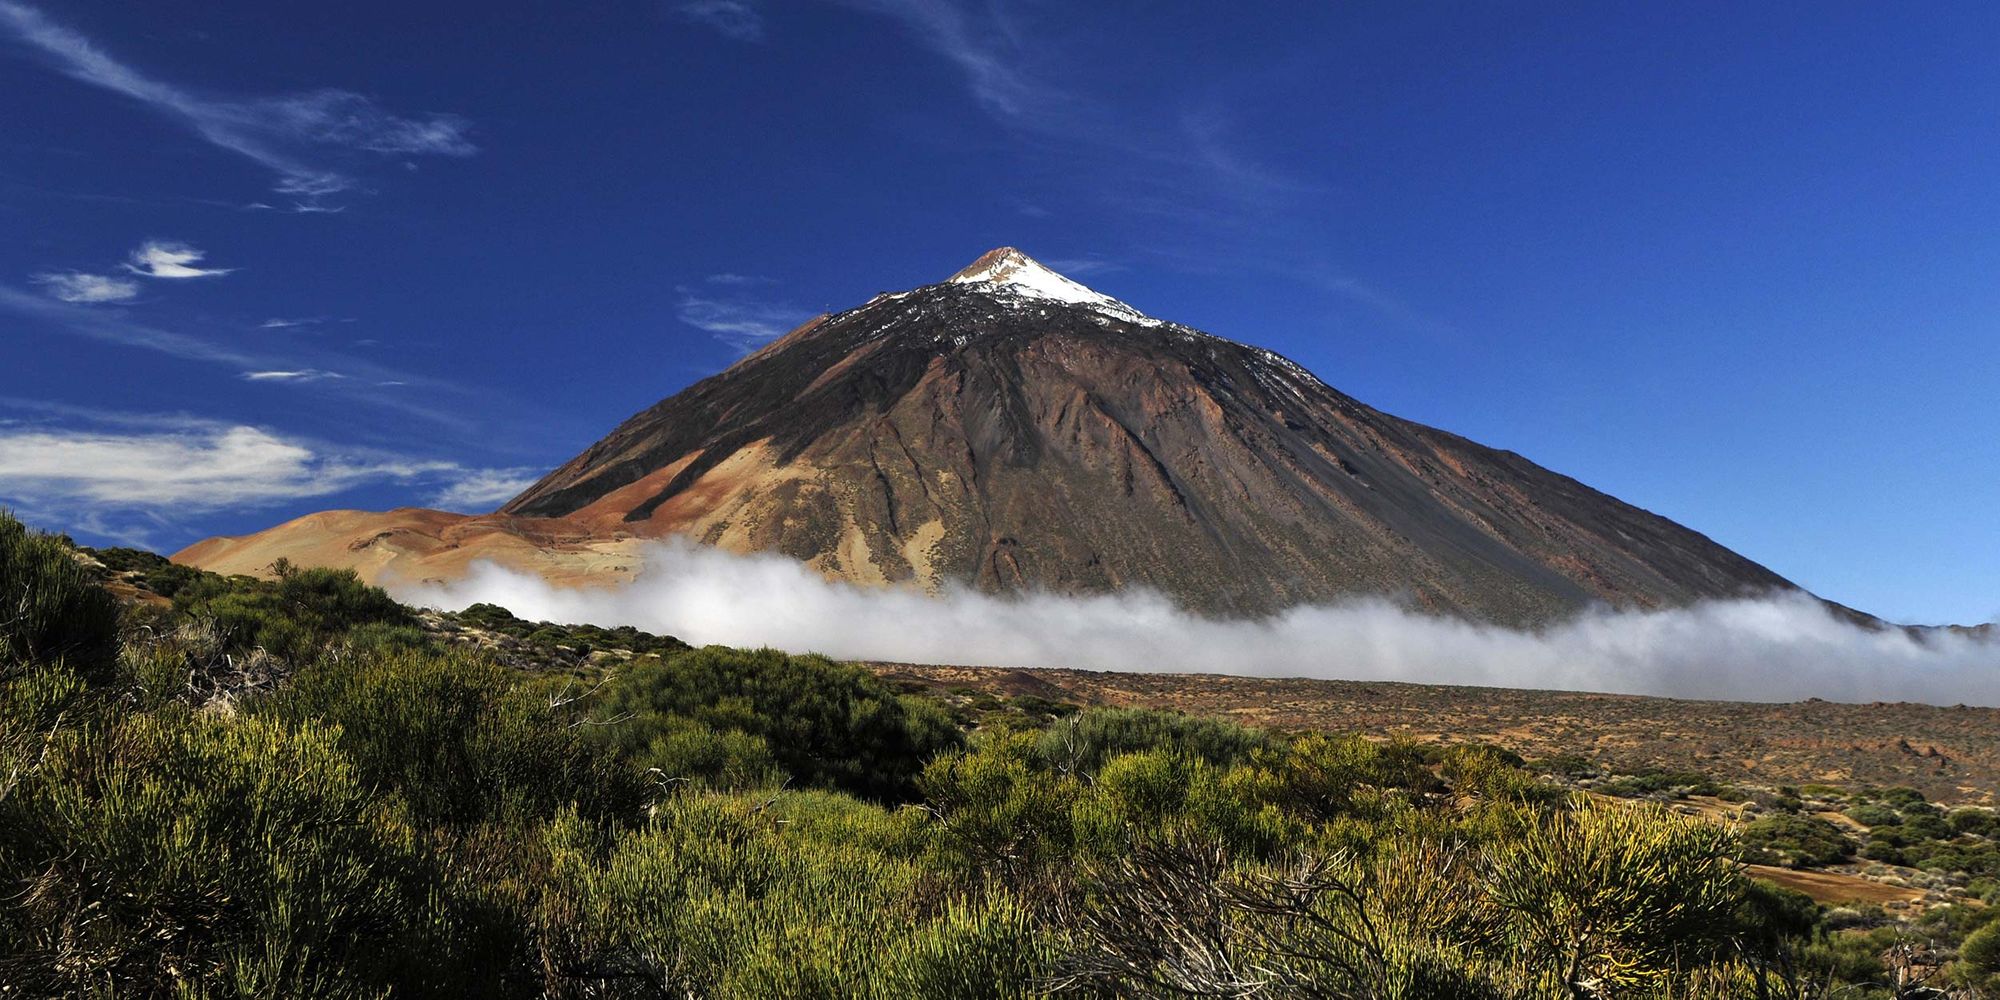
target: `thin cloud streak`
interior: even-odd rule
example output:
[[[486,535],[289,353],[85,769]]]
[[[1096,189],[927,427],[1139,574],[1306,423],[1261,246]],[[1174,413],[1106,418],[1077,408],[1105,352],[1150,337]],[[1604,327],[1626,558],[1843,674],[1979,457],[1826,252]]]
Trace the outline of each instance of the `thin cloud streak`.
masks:
[[[762,42],[765,36],[764,20],[760,11],[753,5],[742,0],[694,0],[675,6],[675,11],[684,19],[707,26],[725,37],[742,42]]]
[[[1027,31],[1015,23],[1005,2],[976,5],[952,0],[832,0],[840,5],[900,21],[913,40],[956,66],[973,98],[989,115],[1020,136],[1051,140],[1062,156],[1085,152],[1114,161],[1122,179],[1178,189],[1172,201],[1184,203],[1191,193],[1231,206],[1231,211],[1267,209],[1318,189],[1315,185],[1259,165],[1230,140],[1230,119],[1220,102],[1204,102],[1167,121],[1145,125],[1052,78],[1035,60],[1051,48],[1046,33]],[[1140,160],[1159,169],[1131,171],[1131,160]]]
[[[139,289],[135,282],[111,276],[70,271],[35,274],[30,280],[44,288],[50,296],[67,303],[87,304],[129,301],[137,296]]]
[[[814,313],[784,305],[732,296],[714,295],[683,287],[677,315],[682,322],[711,334],[740,353],[746,354],[788,332],[812,318]]]
[[[130,319],[119,309],[106,310],[61,303],[0,284],[0,311],[38,321],[32,324],[0,324],[0,336],[23,336],[43,330],[119,346],[151,351],[184,360],[223,367],[241,379],[248,373],[272,373],[265,381],[315,386],[323,391],[340,391],[360,401],[461,431],[471,430],[475,424],[462,415],[380,388],[418,386],[438,391],[462,393],[462,389],[438,379],[415,375],[355,358],[326,354],[308,357],[279,358],[199,337],[163,329]]]
[[[430,506],[445,510],[468,513],[483,513],[488,512],[523,492],[540,479],[540,472],[530,468],[476,470],[432,496],[428,502]]]
[[[190,89],[150,77],[111,56],[85,36],[48,18],[39,8],[11,0],[0,0],[0,28],[47,55],[65,75],[130,98],[178,121],[215,146],[239,154],[277,173],[276,192],[301,197],[306,204],[356,186],[353,178],[326,160],[327,151],[389,155],[470,156],[478,149],[469,139],[470,124],[456,115],[434,113],[409,118],[384,111],[363,95],[333,88],[273,97],[226,97],[201,95]]]
[[[68,332],[94,340],[153,351],[188,360],[226,365],[238,368],[268,368],[268,364],[242,352],[192,336],[164,330],[124,318],[118,310],[103,312],[57,303],[0,285],[0,309],[43,321]]]
[[[340,373],[315,369],[300,369],[298,370],[270,370],[248,371],[240,373],[240,377],[247,381],[260,382],[307,382],[347,378]]]

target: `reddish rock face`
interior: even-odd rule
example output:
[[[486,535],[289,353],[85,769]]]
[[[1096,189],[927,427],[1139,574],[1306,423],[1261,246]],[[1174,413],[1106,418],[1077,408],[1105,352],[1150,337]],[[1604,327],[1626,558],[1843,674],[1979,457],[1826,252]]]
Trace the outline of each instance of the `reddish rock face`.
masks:
[[[740,551],[777,550],[856,582],[1095,592],[1147,585],[1204,612],[1238,616],[1361,594],[1387,595],[1427,608],[1516,625],[1546,621],[1595,603],[1646,607],[1792,587],[1779,576],[1694,532],[1510,454],[1382,413],[1341,394],[1279,355],[1150,318],[1003,247],[943,283],[874,299],[857,309],[816,319],[729,369],[641,412],[501,509],[514,518],[561,518],[601,537],[681,534]]]

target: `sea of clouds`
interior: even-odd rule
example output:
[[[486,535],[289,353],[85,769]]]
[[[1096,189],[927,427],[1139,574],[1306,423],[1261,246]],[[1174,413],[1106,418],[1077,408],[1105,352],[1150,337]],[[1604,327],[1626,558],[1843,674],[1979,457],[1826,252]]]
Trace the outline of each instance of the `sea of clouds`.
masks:
[[[1596,691],[1726,700],[1906,701],[2000,706],[2000,643],[1947,633],[1914,638],[1901,630],[1869,630],[1841,620],[1807,595],[1707,602],[1670,611],[1595,611],[1530,632],[1426,615],[1377,598],[1299,607],[1259,620],[1216,620],[1189,613],[1155,592],[1097,596],[996,596],[960,588],[938,596],[829,581],[802,564],[776,554],[742,555],[670,541],[646,553],[647,571],[631,585],[569,589],[485,563],[456,583],[390,587],[407,602],[449,610],[488,601],[529,620],[632,626],[696,643],[771,647],[843,658],[943,664],[1330,678]]]

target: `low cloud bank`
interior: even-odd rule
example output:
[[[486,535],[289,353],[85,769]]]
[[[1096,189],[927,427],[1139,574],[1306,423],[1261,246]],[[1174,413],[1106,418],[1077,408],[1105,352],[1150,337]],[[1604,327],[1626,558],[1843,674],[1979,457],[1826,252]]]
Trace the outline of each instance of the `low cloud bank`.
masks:
[[[1428,616],[1373,599],[1297,608],[1256,621],[1216,621],[1189,614],[1158,594],[1000,597],[960,589],[939,597],[827,581],[800,563],[775,555],[742,556],[684,543],[664,543],[647,552],[647,573],[630,585],[607,589],[566,589],[485,563],[453,584],[392,587],[406,601],[449,609],[489,601],[531,620],[632,626],[693,641],[820,652],[836,657],[923,663],[1309,677],[1600,691],[1723,700],[1790,701],[1811,697],[1853,702],[1898,700],[2000,706],[2000,643],[1942,634],[1918,641],[1897,630],[1874,632],[1840,621],[1805,595],[1712,602],[1666,611],[1600,611],[1530,633]]]

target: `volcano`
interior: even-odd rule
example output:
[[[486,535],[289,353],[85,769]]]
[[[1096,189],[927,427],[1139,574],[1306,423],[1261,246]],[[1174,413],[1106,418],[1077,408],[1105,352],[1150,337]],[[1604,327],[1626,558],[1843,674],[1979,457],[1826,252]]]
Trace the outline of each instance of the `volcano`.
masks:
[[[1341,393],[1281,355],[1156,318],[1062,276],[1012,248],[995,249],[942,283],[877,296],[857,308],[816,318],[728,368],[637,414],[489,516],[416,510],[318,513],[255,535],[198,542],[175,558],[222,572],[259,572],[280,555],[296,563],[353,566],[374,580],[451,578],[480,558],[578,583],[642,573],[646,540],[678,537],[739,552],[780,552],[832,576],[867,585],[1088,593],[1150,587],[1201,613],[1236,617],[1367,595],[1488,622],[1532,626],[1594,606],[1655,607],[1794,589],[1784,578],[1695,532],[1507,452],[1381,412]]]

